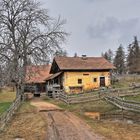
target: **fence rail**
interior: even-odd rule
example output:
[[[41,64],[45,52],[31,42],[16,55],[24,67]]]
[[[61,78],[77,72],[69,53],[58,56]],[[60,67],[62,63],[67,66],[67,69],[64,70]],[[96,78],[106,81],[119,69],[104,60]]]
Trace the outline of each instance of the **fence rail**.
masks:
[[[63,90],[58,90],[53,93],[53,98],[57,98],[62,101],[68,104],[82,103],[87,102],[99,100],[107,97],[118,97],[129,96],[134,95],[132,96],[140,94],[140,88],[136,88],[130,87],[129,88],[125,88],[111,89],[104,90],[100,91],[101,90],[97,91],[94,91],[86,93],[76,94],[75,95],[65,94]],[[133,103],[137,104],[140,104],[139,102],[131,101],[129,101],[129,105],[130,103],[135,104]],[[121,104],[120,101],[118,107]],[[116,103],[118,100],[115,102]]]
[[[76,96],[72,96],[62,93],[63,92],[59,93],[59,99],[63,101],[68,104],[72,104],[81,103],[92,101],[96,100],[100,100],[99,94],[89,93],[88,94],[88,95],[81,94],[80,96],[74,95]]]
[[[19,95],[19,97],[15,99],[7,111],[0,116],[0,131],[2,131],[7,123],[11,118],[15,112],[19,107],[21,103],[21,98]]]
[[[104,91],[100,91],[100,94],[108,94],[112,96],[114,95],[115,96],[123,96],[136,95],[140,94],[140,88],[136,88],[130,87],[128,88],[124,88],[110,89]]]
[[[123,119],[132,120],[133,122],[140,123],[140,117],[139,116],[127,114],[122,112],[123,113],[106,113],[100,114],[100,119],[121,119],[122,120]]]
[[[140,112],[140,105],[132,103],[130,103],[130,101],[125,100],[125,101],[122,99],[118,97],[114,97],[109,96],[105,97],[106,100],[111,103],[122,109],[136,112]]]

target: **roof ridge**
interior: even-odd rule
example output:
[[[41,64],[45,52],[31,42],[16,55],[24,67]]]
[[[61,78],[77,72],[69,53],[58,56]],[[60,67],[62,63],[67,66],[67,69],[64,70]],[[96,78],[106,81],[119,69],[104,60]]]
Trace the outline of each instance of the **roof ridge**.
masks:
[[[69,70],[67,69],[76,70],[95,70],[100,69],[98,70],[109,69],[115,69],[115,68],[112,63],[107,60],[103,57],[99,56],[101,57],[87,57],[87,59],[82,59],[82,57],[68,57],[64,56],[66,57],[60,56],[60,57],[58,56],[55,60],[55,61],[59,67],[61,71],[62,70]]]

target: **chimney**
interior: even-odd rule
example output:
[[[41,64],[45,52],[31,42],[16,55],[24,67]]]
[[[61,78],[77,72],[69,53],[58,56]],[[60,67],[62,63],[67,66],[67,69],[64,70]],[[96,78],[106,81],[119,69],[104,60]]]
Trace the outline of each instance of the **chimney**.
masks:
[[[82,55],[82,59],[85,60],[87,59],[87,56],[86,55]]]
[[[78,57],[77,52],[76,54],[75,52],[74,57]]]

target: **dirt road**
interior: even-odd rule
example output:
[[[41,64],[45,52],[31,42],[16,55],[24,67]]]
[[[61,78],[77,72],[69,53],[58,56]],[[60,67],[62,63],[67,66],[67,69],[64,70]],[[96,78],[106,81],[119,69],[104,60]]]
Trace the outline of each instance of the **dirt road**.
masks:
[[[103,140],[104,138],[95,134],[87,124],[81,119],[69,112],[67,112],[56,106],[52,104],[43,101],[39,101],[39,100],[37,101],[32,101],[31,104],[37,107],[39,111],[44,111],[44,116],[45,114],[48,123],[47,140]]]

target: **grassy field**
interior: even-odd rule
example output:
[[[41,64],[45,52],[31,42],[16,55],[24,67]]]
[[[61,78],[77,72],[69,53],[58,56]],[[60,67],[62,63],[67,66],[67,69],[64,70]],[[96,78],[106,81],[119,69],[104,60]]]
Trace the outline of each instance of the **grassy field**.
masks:
[[[70,111],[75,114],[77,115],[87,122],[97,134],[103,135],[108,140],[139,140],[140,136],[139,129],[140,131],[140,125],[136,124],[129,124],[125,121],[113,120],[114,119],[108,120],[100,120],[100,121],[92,119],[88,116],[85,115],[85,112],[90,112],[109,113],[113,113],[119,111],[119,109],[111,104],[103,100],[86,103],[78,104],[68,105],[62,102],[57,100],[53,100],[48,98],[45,98],[44,100],[52,103],[59,106],[64,109]]]
[[[3,90],[0,94],[0,102],[12,102],[15,98],[16,97],[15,92],[12,92],[8,90]]]
[[[9,108],[11,104],[11,102],[3,102],[5,103],[0,103],[0,114],[1,114]]]
[[[140,95],[135,95],[137,96],[129,96],[123,97],[127,100],[133,100],[139,102],[140,102]]]
[[[72,112],[101,112],[99,113],[113,112],[117,110],[117,109],[114,105],[110,104],[107,102],[103,100],[95,101],[87,103],[75,104],[68,105],[63,102],[56,100],[51,99],[46,97],[44,100],[47,100],[45,101],[50,102],[61,107],[62,108]]]
[[[8,109],[10,105],[15,98],[15,92],[13,92],[6,90],[2,90],[4,91],[0,92],[0,114],[1,114]]]
[[[90,117],[82,116],[81,116],[93,129],[97,134],[102,134],[100,135],[106,136],[104,137],[108,140],[138,140],[140,139],[140,135],[139,131],[140,129],[140,125],[136,124],[129,124],[126,122],[124,122],[116,120],[117,121],[107,120],[98,121],[88,118]]]
[[[30,105],[30,102],[24,102],[14,115],[12,119],[9,123],[5,129],[1,134],[0,132],[0,140],[10,140],[18,138],[23,138],[27,140],[44,140],[46,137],[47,124],[46,119],[45,119],[43,114],[39,112],[38,113],[36,109],[34,106]],[[7,90],[6,90],[1,93],[0,94],[0,113],[2,113],[8,109],[12,102],[15,98],[15,93]]]
[[[30,106],[30,102],[24,102],[16,113],[13,118],[8,125],[9,126],[5,128],[4,132],[0,133],[0,140],[13,140],[17,138],[22,138],[26,140],[45,140],[46,136],[47,124],[46,119],[44,117],[43,113],[39,112],[37,112],[36,108],[31,105]]]
[[[106,100],[95,101],[87,103],[68,105],[63,102],[45,97],[44,100],[47,102],[53,103],[53,104],[57,105],[65,110],[69,111],[73,113],[81,118],[89,124],[94,131],[96,133],[104,136],[108,140],[140,140],[140,135],[139,131],[140,129],[140,125],[138,124],[132,124],[125,121],[113,120],[114,119],[106,120],[100,120],[100,121],[92,119],[88,116],[85,115],[86,112],[109,113],[113,113],[119,111],[119,109],[113,105],[105,101]],[[39,112],[37,113],[35,107],[31,106],[29,102],[24,102],[18,111],[14,116],[13,119],[5,130],[1,135],[0,133],[0,140],[7,140],[14,139],[18,137],[26,139],[35,140],[39,139],[41,140],[45,139],[47,127],[47,123],[45,118],[44,117],[43,113]],[[0,93],[0,112],[4,112],[15,98],[15,93],[7,91],[2,92],[4,93]],[[130,83],[130,80],[129,80],[124,79],[114,85],[112,85],[119,88],[122,87],[128,87],[131,82],[133,82],[133,79]],[[125,98],[127,99],[139,101],[140,101],[140,95],[136,96],[131,96]],[[12,129],[15,128],[17,129]]]
[[[112,87],[117,88],[121,88],[128,87],[133,83],[140,83],[140,76],[139,75],[137,76],[138,75],[131,76],[127,75],[129,76],[123,76],[125,77],[121,76],[119,79],[119,82],[115,82],[112,86]]]
[[[127,120],[122,121],[120,120],[109,119],[103,120],[98,121],[93,119],[88,116],[85,115],[86,112],[90,112],[109,113],[113,113],[121,110],[118,109],[118,108],[107,102],[103,100],[99,101],[95,101],[87,103],[78,104],[68,105],[60,101],[50,99],[46,98],[45,100],[48,102],[50,102],[57,105],[66,110],[70,111],[75,114],[77,115],[87,122],[97,134],[103,135],[108,140],[140,140],[140,134],[139,132],[140,128],[140,124],[134,124],[127,122]],[[126,78],[127,77],[123,78],[118,82],[111,86],[117,88],[120,88],[129,87],[131,83],[136,82],[136,83],[140,83],[140,79],[138,79],[135,77],[130,77]],[[125,99],[130,100],[134,100],[140,102],[140,95],[136,95],[138,96],[129,96],[125,97]],[[129,112],[125,111],[126,114],[131,114],[135,116],[139,116],[140,114],[132,112]]]

